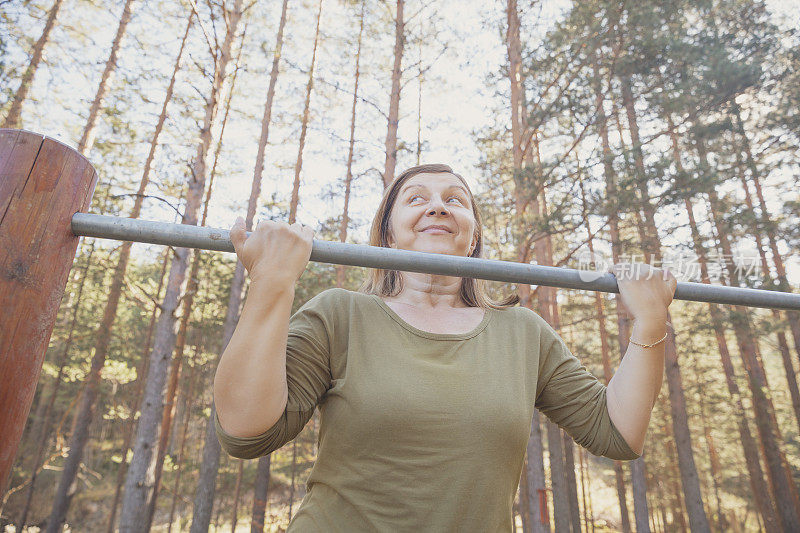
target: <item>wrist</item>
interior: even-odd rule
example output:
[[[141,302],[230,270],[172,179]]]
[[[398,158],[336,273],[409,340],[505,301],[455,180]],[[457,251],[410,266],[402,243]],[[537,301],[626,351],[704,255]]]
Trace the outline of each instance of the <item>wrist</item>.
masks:
[[[666,320],[656,321],[635,320],[631,333],[630,340],[637,344],[644,344],[646,345],[655,343],[657,344],[664,340],[667,330]]]

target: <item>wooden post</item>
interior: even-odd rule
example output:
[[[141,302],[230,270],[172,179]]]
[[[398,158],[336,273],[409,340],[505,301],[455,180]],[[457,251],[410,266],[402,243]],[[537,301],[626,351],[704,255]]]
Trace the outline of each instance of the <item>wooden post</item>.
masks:
[[[0,436],[0,495],[5,491],[12,465],[31,405],[45,354],[79,240],[71,232],[70,221],[74,212],[88,210],[98,175],[89,161],[72,148],[42,135],[22,130],[0,129],[0,310]]]

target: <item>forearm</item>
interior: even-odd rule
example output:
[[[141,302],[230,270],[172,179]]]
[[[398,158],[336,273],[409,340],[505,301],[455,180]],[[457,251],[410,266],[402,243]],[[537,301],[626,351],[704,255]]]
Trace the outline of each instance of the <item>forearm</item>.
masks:
[[[641,454],[652,410],[660,390],[664,372],[665,342],[661,342],[654,346],[647,348],[629,343],[626,353],[617,371],[608,384],[607,397],[607,407],[610,418],[633,451]],[[644,344],[652,343],[663,337],[666,332],[666,324],[664,320],[656,320],[640,321],[636,320],[630,337],[635,341]]]
[[[241,437],[258,435],[273,425],[281,416],[287,403],[286,352],[289,319],[294,295],[294,284],[262,285],[252,282],[236,329],[221,357],[214,380],[214,399],[221,426],[230,434]]]

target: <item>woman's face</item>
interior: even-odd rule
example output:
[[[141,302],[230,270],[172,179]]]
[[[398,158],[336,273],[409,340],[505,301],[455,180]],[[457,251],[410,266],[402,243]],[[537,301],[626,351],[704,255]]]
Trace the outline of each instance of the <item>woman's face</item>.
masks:
[[[450,173],[420,173],[410,178],[402,185],[391,212],[389,221],[390,227],[389,244],[395,248],[426,252],[465,256],[470,254],[476,243],[476,224],[469,195],[460,179]]]

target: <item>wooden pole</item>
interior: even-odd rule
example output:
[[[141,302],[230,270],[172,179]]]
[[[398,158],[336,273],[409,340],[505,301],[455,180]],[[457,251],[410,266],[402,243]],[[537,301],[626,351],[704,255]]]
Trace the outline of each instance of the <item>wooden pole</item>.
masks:
[[[74,149],[42,135],[22,130],[0,129],[0,307],[3,311],[0,315],[0,435],[0,494],[5,490],[12,464],[32,402],[43,361],[79,239],[70,232],[70,220],[75,211],[87,211],[97,180],[97,173],[90,163]]]

